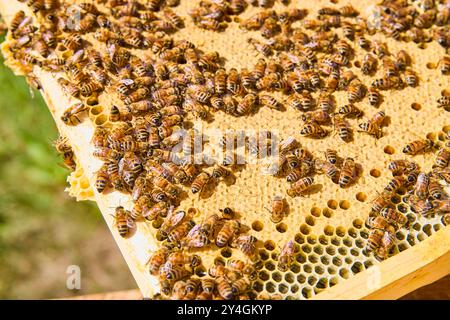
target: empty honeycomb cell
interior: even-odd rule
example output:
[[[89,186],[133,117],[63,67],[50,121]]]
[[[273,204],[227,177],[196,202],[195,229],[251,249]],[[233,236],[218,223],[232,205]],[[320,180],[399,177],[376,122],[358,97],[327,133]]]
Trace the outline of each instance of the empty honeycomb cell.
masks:
[[[330,277],[329,283],[329,287],[332,287],[336,285],[337,283],[338,285],[339,279],[336,277],[332,277],[331,279]]]
[[[365,261],[364,262],[364,268],[367,269],[374,265],[374,262],[371,260],[367,260]]]
[[[371,169],[369,173],[370,173],[371,176],[375,178],[378,178],[382,175],[381,174],[380,170],[373,168],[375,169]]]
[[[409,234],[406,239],[408,243],[412,246],[416,245],[415,244],[415,240],[413,235],[411,234]]]
[[[300,227],[300,232],[304,235],[308,235],[310,233],[311,229],[308,225],[304,224],[303,223]]]
[[[214,264],[216,265],[220,265],[225,266],[226,264],[225,258],[224,260],[223,257],[216,257],[214,260]]]
[[[315,266],[314,270],[317,274],[321,275],[325,273],[325,271],[324,267],[323,267],[319,265]]]
[[[276,285],[272,282],[267,282],[265,286],[265,287],[267,291],[267,292],[272,293],[274,293],[276,289]]]
[[[392,197],[391,200],[393,204],[399,204],[401,202],[401,198],[398,196],[396,195]]]
[[[328,278],[324,277],[323,277],[319,279],[316,285],[316,288],[321,289],[326,289],[328,286],[329,281]]]
[[[302,296],[307,299],[311,298],[313,294],[313,292],[311,288],[307,287],[306,287],[302,289]]]
[[[401,241],[405,239],[405,236],[402,230],[398,231],[396,234],[396,238]]]
[[[264,226],[262,222],[257,220],[253,222],[252,225],[251,224],[253,230],[258,232],[262,231]]]
[[[82,178],[81,176],[79,187],[80,185],[80,188],[84,189],[88,189],[90,188],[90,184],[88,179],[87,178],[83,176]]]
[[[354,61],[354,65],[356,68],[360,68],[361,66],[361,62],[359,60],[355,60],[357,61]]]
[[[319,259],[319,257],[315,254],[312,254],[308,255],[308,260],[312,263],[317,263]]]
[[[159,229],[161,226],[164,220],[163,219],[159,217],[159,218],[152,221],[152,227],[156,229]]]
[[[280,233],[284,233],[286,232],[288,228],[286,224],[284,223],[280,223],[276,225],[276,230]]]
[[[295,278],[293,274],[289,272],[285,274],[284,279],[285,281],[289,283],[293,283],[295,280]]]
[[[265,268],[270,271],[274,271],[275,269],[275,264],[273,262],[269,261],[265,263]]]
[[[421,104],[415,102],[411,104],[411,108],[416,111],[422,110],[420,109],[422,108]]]
[[[253,265],[256,270],[261,270],[264,266],[264,262],[261,260],[259,260],[255,262],[254,265]]]
[[[445,141],[445,133],[441,132],[439,132],[438,135],[438,140],[441,141]]]
[[[346,228],[342,226],[338,226],[336,229],[336,235],[340,237],[344,237],[346,233]]]
[[[385,146],[383,150],[384,152],[385,153],[389,155],[391,155],[395,153],[395,148],[389,145]]]
[[[328,208],[324,208],[322,211],[323,216],[327,218],[331,218],[333,215],[333,211]]]
[[[295,294],[296,293],[299,291],[300,287],[296,284],[295,284],[291,286],[290,289],[291,293]]]
[[[357,238],[358,237],[358,233],[356,229],[352,227],[350,227],[347,231],[348,235],[353,238]]]
[[[303,265],[303,271],[307,273],[311,273],[313,269],[311,265],[310,264],[307,264]]]
[[[350,202],[346,200],[343,200],[339,202],[339,207],[344,210],[348,210],[350,207]]]
[[[344,259],[345,263],[348,264],[352,264],[353,263],[353,259],[349,256],[346,256]]]
[[[338,205],[338,201],[333,199],[329,200],[327,202],[328,209],[329,208],[334,210],[337,209]]]
[[[296,263],[294,263],[290,266],[290,270],[295,273],[299,273],[301,269],[300,265]]]
[[[282,294],[286,294],[288,292],[289,288],[286,284],[282,283],[281,282],[278,286],[278,291]]]
[[[356,274],[364,270],[364,268],[363,264],[359,262],[356,262],[352,265],[351,270],[354,273],[352,274]]]
[[[396,194],[401,195],[405,195],[407,191],[407,189],[403,187],[399,188],[396,192]]]
[[[324,231],[325,235],[330,236],[332,236],[334,233],[334,227],[329,225],[327,225],[326,227],[325,225]]]
[[[310,211],[311,215],[315,217],[320,217],[321,213],[321,209],[317,207],[312,207]]]
[[[305,262],[306,262],[307,258],[305,257],[307,256],[302,253],[300,253],[296,255],[296,261],[301,264]]]
[[[360,219],[356,219],[354,220],[353,220],[352,224],[355,228],[360,229],[361,229],[364,223],[364,221]]]
[[[336,250],[335,247],[331,246],[327,246],[326,248],[326,252],[327,254],[332,256],[336,254]]]
[[[355,242],[356,247],[360,248],[360,249],[364,248],[365,242],[360,239],[356,239]]]
[[[360,232],[360,236],[364,239],[368,239],[369,234],[368,233],[367,231],[363,230],[361,231]]]
[[[335,246],[340,246],[341,242],[340,238],[336,237],[332,237],[331,239],[331,243]]]
[[[305,241],[304,236],[302,234],[298,233],[297,233],[294,238],[295,242],[297,242],[299,244],[303,244]]]
[[[194,271],[195,275],[199,277],[203,277],[207,275],[207,271],[203,266],[199,266],[197,267],[196,267]]]
[[[275,252],[272,252],[271,255],[271,259],[277,261],[278,259],[279,254]]]
[[[447,215],[443,215],[441,219],[441,221],[442,225],[446,226],[449,225],[450,225],[450,214],[445,214]]]
[[[418,241],[422,241],[426,239],[427,237],[427,235],[423,232],[419,232],[416,237],[417,237],[417,238]]]
[[[311,235],[307,236],[307,243],[311,244],[312,245],[317,243],[317,236],[315,235]]]
[[[353,242],[351,238],[347,237],[343,239],[343,244],[348,247],[352,247],[353,246]]]
[[[397,245],[399,252],[401,252],[409,248],[409,246],[408,245],[404,243],[401,243]]]
[[[302,284],[306,282],[306,278],[305,275],[301,274],[299,274],[296,279],[299,284]]]
[[[317,283],[318,279],[315,276],[311,275],[313,276],[309,276],[307,280],[308,284],[312,286],[313,286]]]
[[[334,257],[332,260],[333,265],[337,266],[338,267],[342,265],[342,259],[339,257]]]
[[[450,125],[447,125],[442,128],[442,132],[447,133],[450,131]]]
[[[342,277],[340,278],[347,279],[350,277],[350,273],[348,269],[347,268],[343,268],[339,270],[339,275]]]
[[[94,123],[96,124],[94,125],[100,126],[106,123],[108,120],[107,116],[103,114],[100,114],[100,115],[96,117]]]
[[[407,214],[406,217],[407,217],[409,222],[411,223],[415,221],[416,220],[416,216],[412,214]]]
[[[347,255],[348,250],[344,247],[339,247],[338,249],[338,253],[343,256]]]
[[[428,236],[431,236],[432,234],[432,226],[430,224],[426,224],[422,227],[422,231]]]
[[[314,226],[315,224],[315,218],[312,216],[307,216],[305,219],[305,223],[309,225],[310,226]]]
[[[350,250],[350,253],[351,255],[356,257],[359,256],[360,253],[357,249],[353,248]]]
[[[275,249],[275,244],[272,240],[268,240],[264,242],[264,248],[270,251],[271,251]]]
[[[436,232],[440,230],[442,227],[440,224],[434,224],[433,226],[433,230]]]
[[[96,116],[102,113],[103,109],[102,106],[98,105],[94,106],[90,108],[90,113],[91,115]]]
[[[430,133],[427,133],[426,137],[428,138],[426,139],[435,140],[436,140],[437,136],[436,137],[436,133],[432,132],[428,132]]]
[[[92,95],[86,99],[86,103],[88,106],[95,107],[93,106],[98,107],[96,106],[100,107],[96,109],[99,111],[97,114],[101,114],[104,110],[102,106],[98,106],[98,97],[97,95]],[[92,113],[93,115],[95,114],[93,113]]]
[[[232,256],[232,252],[229,248],[225,248],[221,250],[220,254],[225,258],[230,258]]]
[[[329,265],[330,262],[330,258],[326,255],[322,255],[320,258],[320,262],[324,265]]]
[[[312,250],[311,246],[307,244],[306,244],[302,246],[301,247],[302,252],[303,252],[307,254],[309,254]]]
[[[335,267],[331,266],[327,268],[328,273],[331,275],[333,275],[337,273],[337,269]]]
[[[282,280],[282,276],[279,272],[276,272],[272,273],[272,279],[277,282],[280,282]]]
[[[365,202],[367,199],[367,194],[363,192],[358,192],[355,197],[359,202]]]
[[[266,271],[262,270],[264,271],[260,271],[258,275],[259,279],[263,281],[267,281],[269,279],[269,275]]]
[[[426,68],[429,69],[435,69],[437,67],[435,63],[431,62],[427,62],[429,63],[426,63]]]
[[[413,224],[412,227],[414,230],[419,231],[421,230],[421,226],[420,223],[417,222]]]
[[[318,239],[319,239],[319,243],[323,245],[327,245],[329,243],[328,239],[325,235],[321,234],[323,235],[320,235]]]
[[[320,245],[316,245],[313,249],[314,252],[319,255],[323,254],[323,247]]]
[[[269,257],[269,255],[267,251],[263,249],[262,248],[259,252],[259,255],[262,260],[267,260]]]
[[[408,204],[410,196],[411,195],[407,195],[402,197],[402,202],[406,204]]]
[[[402,213],[405,214],[408,212],[408,208],[403,204],[399,204],[397,207],[397,210]]]

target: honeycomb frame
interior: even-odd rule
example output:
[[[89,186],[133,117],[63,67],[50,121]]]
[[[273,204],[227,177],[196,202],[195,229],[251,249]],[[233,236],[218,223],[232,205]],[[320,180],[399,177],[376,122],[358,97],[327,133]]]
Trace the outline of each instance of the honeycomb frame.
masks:
[[[290,270],[283,273],[277,270],[272,260],[281,248],[278,244],[265,243],[260,250],[260,254],[267,257],[259,272],[266,282],[263,286],[268,293],[283,295],[287,298],[340,298],[395,297],[406,290],[410,291],[419,286],[449,272],[450,260],[450,227],[445,225],[436,218],[431,221],[412,221],[412,229],[407,232],[403,231],[398,233],[399,242],[395,249],[400,253],[382,262],[360,258],[361,249],[360,245],[368,231],[360,217],[353,219],[348,227],[341,223],[331,225],[323,222],[339,213],[355,210],[350,200],[345,197],[335,196],[325,202],[327,207],[311,206],[309,214],[305,214],[295,238],[298,253],[296,259],[298,263],[294,263]],[[151,297],[157,290],[157,281],[148,276],[145,267],[149,252],[142,252],[142,248],[157,249],[157,242],[146,236],[149,232],[149,227],[140,223],[135,236],[127,240],[122,239],[113,229],[113,220],[110,216],[113,212],[113,203],[126,206],[130,202],[127,197],[119,194],[103,195],[95,193],[94,197],[123,254],[145,297]],[[75,128],[65,126],[60,119],[64,106],[72,102],[64,96],[51,75],[40,70],[35,70],[35,74],[41,79],[43,88],[42,93],[61,133],[69,137],[70,141],[77,141],[73,148],[81,165],[85,170],[85,175],[77,175],[82,180],[88,179],[93,186],[94,173],[98,168],[100,162],[90,156],[92,149],[89,142],[93,132],[93,126],[87,120]],[[397,287],[418,272],[419,278],[406,289],[397,293],[388,292],[387,288]],[[91,109],[89,116],[95,124],[104,124],[105,118],[100,107]],[[386,170],[380,167],[371,169],[369,179],[377,180],[386,179]],[[388,137],[383,150],[390,157],[398,147],[393,137]],[[367,286],[373,277],[373,269],[367,267],[377,265],[382,278],[376,286]],[[257,220],[249,222],[256,235],[270,223]],[[367,203],[369,195],[359,189],[355,196],[356,202]],[[283,234],[290,225],[290,219],[275,226],[277,232]],[[13,9],[3,0],[0,3],[0,11],[7,12]],[[435,274],[420,277],[420,274],[432,268]],[[430,134],[429,136],[439,140],[440,132]],[[323,226],[323,235],[313,231],[317,229]],[[357,292],[349,293],[352,286],[357,288]],[[413,110],[420,109],[417,105],[410,104]],[[368,139],[362,143],[367,146],[372,141]],[[414,239],[414,246],[407,240]],[[353,254],[351,250],[356,250],[358,254]]]

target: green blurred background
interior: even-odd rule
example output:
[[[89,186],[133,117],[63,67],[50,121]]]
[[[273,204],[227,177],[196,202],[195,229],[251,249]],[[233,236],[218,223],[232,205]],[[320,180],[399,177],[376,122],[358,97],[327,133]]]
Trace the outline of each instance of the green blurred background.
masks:
[[[10,70],[3,65],[3,59],[0,57],[0,299],[32,299],[55,298],[136,288],[136,285],[104,221],[95,204],[90,202],[77,202],[64,192],[68,171],[62,167],[62,162],[51,144],[58,136],[57,130],[52,118],[40,94],[36,92],[33,97],[24,79],[14,76]],[[66,285],[67,276],[66,271],[69,265],[78,265],[81,269],[81,290],[67,290]]]

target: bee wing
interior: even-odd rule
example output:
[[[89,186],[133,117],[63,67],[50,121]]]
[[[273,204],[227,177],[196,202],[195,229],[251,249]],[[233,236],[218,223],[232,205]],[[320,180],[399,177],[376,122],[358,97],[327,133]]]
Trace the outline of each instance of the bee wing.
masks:
[[[291,240],[289,240],[283,248],[280,254],[280,256],[288,255],[292,255],[294,253],[295,245],[294,247],[294,242]]]
[[[130,229],[134,229],[136,226],[136,225],[135,221],[130,218],[132,217],[127,217],[127,225]]]
[[[188,241],[194,239],[199,233],[200,232],[201,224],[196,224],[188,233],[186,236],[186,238]]]

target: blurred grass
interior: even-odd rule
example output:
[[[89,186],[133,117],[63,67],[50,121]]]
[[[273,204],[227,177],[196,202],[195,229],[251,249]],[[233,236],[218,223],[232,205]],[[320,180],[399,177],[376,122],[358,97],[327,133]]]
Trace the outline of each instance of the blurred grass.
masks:
[[[24,79],[14,76],[10,70],[3,65],[3,59],[0,57],[0,298],[5,299],[52,298],[82,294],[134,288],[136,285],[95,204],[87,202],[76,202],[64,192],[68,171],[61,166],[62,162],[52,145],[52,141],[57,138],[58,134],[52,118],[40,94],[36,92],[33,99]],[[82,290],[73,292],[66,289],[66,268],[70,265],[80,265]]]

